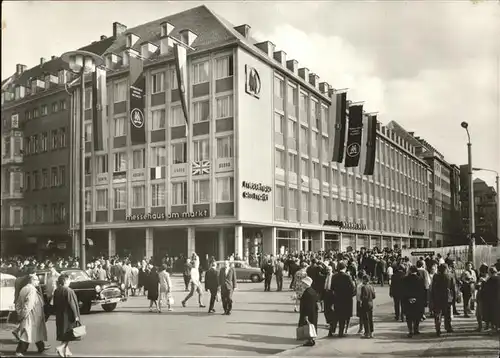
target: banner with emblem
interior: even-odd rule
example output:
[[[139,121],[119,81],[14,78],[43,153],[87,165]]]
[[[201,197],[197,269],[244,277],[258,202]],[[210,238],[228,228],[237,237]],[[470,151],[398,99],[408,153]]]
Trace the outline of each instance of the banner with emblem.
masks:
[[[368,117],[366,135],[366,153],[365,160],[364,175],[374,175],[374,170],[376,155],[377,118],[377,114],[369,114]]]
[[[103,150],[107,151],[107,142],[109,137],[108,128],[106,117],[107,92],[106,81],[106,70],[98,67],[93,74],[92,99],[92,108],[93,112],[92,117],[92,136],[93,146],[95,151]]]
[[[347,93],[345,92],[338,92],[333,94],[331,104],[329,111],[329,125],[328,127],[330,131],[329,136],[334,139],[330,141],[330,148],[329,153],[332,153],[332,157],[331,161],[341,163],[343,162],[344,154],[344,149],[346,126]]]
[[[346,155],[344,166],[347,168],[352,167],[357,167],[359,163],[360,156],[361,150],[361,144],[363,125],[363,103],[358,103],[356,104],[352,104],[349,108],[349,118],[347,138]]]
[[[131,139],[132,145],[146,144],[145,118],[144,112],[145,108],[145,78],[143,72],[143,61],[139,53],[133,49],[129,49],[129,65],[130,87],[129,93],[130,107],[130,117]]]
[[[186,137],[188,132],[189,119],[187,95],[188,75],[187,56],[187,52],[185,48],[176,43],[174,45],[174,55],[175,59],[176,75],[178,84],[178,88],[180,93],[181,104],[186,124]]]

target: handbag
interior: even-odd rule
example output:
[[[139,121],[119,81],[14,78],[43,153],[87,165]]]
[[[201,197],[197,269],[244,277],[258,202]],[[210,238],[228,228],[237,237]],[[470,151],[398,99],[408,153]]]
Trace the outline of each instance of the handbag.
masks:
[[[312,339],[317,337],[317,335],[316,330],[314,325],[310,323],[301,326],[296,329],[296,334],[297,340],[307,340]]]
[[[68,331],[67,336],[68,334],[68,340],[70,341],[79,340],[84,336],[86,335],[86,326],[81,324],[78,320],[75,324],[75,327],[74,327]]]

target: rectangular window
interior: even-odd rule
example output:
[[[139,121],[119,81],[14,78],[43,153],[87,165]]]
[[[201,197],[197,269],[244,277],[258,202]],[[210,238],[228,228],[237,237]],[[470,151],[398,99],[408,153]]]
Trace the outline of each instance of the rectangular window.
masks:
[[[275,166],[276,168],[285,169],[285,152],[281,150],[277,149],[275,151]]]
[[[108,208],[108,189],[96,189],[97,206],[97,210],[107,210]]]
[[[60,110],[65,110],[67,109],[67,105],[65,100],[61,100],[60,103]]]
[[[181,142],[183,143],[176,143],[172,144],[172,164],[177,164],[186,163],[187,161],[187,146],[186,142]]]
[[[301,198],[302,210],[304,211],[308,211],[310,210],[309,193],[307,192],[301,192]]]
[[[65,166],[59,166],[59,186],[64,186],[66,182],[66,177]]]
[[[275,193],[276,206],[279,207],[284,208],[285,204],[285,188],[281,186],[276,186],[276,195]]]
[[[26,110],[28,111],[25,111],[25,118],[26,120],[30,120],[32,118],[32,114],[30,110]]]
[[[165,75],[164,71],[159,73],[154,74],[151,76],[152,88],[152,94],[160,93],[165,91]]]
[[[209,119],[210,110],[209,106],[209,102],[210,101],[206,100],[204,101],[200,101],[193,103],[194,119],[194,123],[198,123],[208,121]]]
[[[116,152],[118,153],[114,153],[114,172],[122,172],[127,170],[127,153],[125,152]]]
[[[91,195],[91,191],[87,189],[85,192],[85,210],[86,212],[90,212],[92,207]]]
[[[297,139],[297,126],[294,120],[289,119],[288,122],[288,137],[293,139]]]
[[[302,158],[301,159],[301,175],[309,177],[309,163],[308,159]]]
[[[40,189],[41,186],[40,179],[38,171],[34,171],[33,174],[33,189],[36,190]]]
[[[173,90],[178,89],[178,84],[176,72],[177,71],[174,70],[170,71],[170,89]]]
[[[314,162],[313,163],[313,178],[315,179],[319,179],[319,164]]]
[[[141,169],[145,168],[145,149],[138,149],[133,151],[133,169]]]
[[[171,125],[172,127],[181,126],[185,125],[186,123],[182,109],[180,105],[176,106],[172,106],[171,109]]]
[[[114,84],[114,103],[117,103],[122,102],[127,100],[127,86],[126,81],[122,81]]]
[[[196,161],[209,160],[210,156],[209,149],[209,140],[207,139],[203,140],[194,141],[193,143],[194,151],[194,161]]]
[[[233,149],[233,136],[225,136],[227,137],[223,137],[217,138],[217,157],[218,159],[225,158],[231,158],[234,156]]]
[[[42,169],[41,174],[42,172],[42,188],[48,188],[50,184],[49,181],[49,174],[47,169]]]
[[[274,93],[275,97],[282,99],[284,98],[284,81],[281,79],[277,77],[274,77]]]
[[[34,119],[39,117],[39,110],[38,108],[34,108],[33,111],[33,117]]]
[[[319,196],[317,194],[313,194],[312,197],[312,211],[316,213],[319,212]]]
[[[209,62],[207,61],[206,61],[198,63],[192,65],[192,76],[193,85],[204,83],[209,81]]]
[[[193,187],[194,197],[193,202],[194,204],[198,204],[209,203],[210,201],[210,190],[209,181],[210,180],[207,179],[203,180],[195,180],[193,183]]]
[[[311,108],[311,122],[313,127],[316,128],[320,128],[320,119],[321,121],[320,112],[320,104],[317,102],[313,100]]]
[[[114,137],[118,137],[125,136],[126,134],[126,117],[117,117],[119,118],[114,118]]]
[[[275,132],[277,133],[284,134],[284,124],[285,126],[284,120],[284,116],[280,115],[282,114],[275,113],[274,116],[275,124]]]
[[[313,150],[317,150],[318,148],[319,137],[318,133],[314,132],[312,134],[312,139],[311,146]]]
[[[234,200],[234,178],[232,177],[223,177],[221,178],[217,178],[217,201],[218,203],[223,202],[233,202]]]
[[[152,113],[152,130],[157,130],[164,129],[165,127],[166,116],[165,115],[165,109],[161,109],[157,110],[153,110]]]
[[[58,135],[57,130],[52,130],[51,133],[51,149],[54,150],[58,148]]]
[[[48,114],[48,106],[46,105],[42,105],[41,108],[41,112],[42,116],[44,116]]]
[[[301,146],[304,152],[307,153],[308,149],[309,141],[308,128],[304,127],[301,126],[300,135]]]
[[[297,195],[298,191],[295,189],[289,189],[289,205],[290,209],[297,209],[298,207],[298,200]]]
[[[97,155],[95,156],[96,162],[96,166],[97,174],[101,174],[108,173],[108,155]]]
[[[216,79],[221,79],[233,76],[233,57],[234,56],[230,55],[229,56],[218,58],[215,61],[215,75]]]
[[[162,182],[161,184],[152,184],[151,186],[152,204],[151,202],[152,207],[158,207],[165,206],[165,186]]]
[[[85,126],[85,142],[91,142],[92,134],[92,123],[86,123]]]
[[[321,114],[322,128],[321,128],[323,133],[328,133],[328,124],[329,120],[328,116],[329,116],[328,108],[321,106]]]
[[[155,167],[166,166],[166,147],[164,146],[161,146],[157,147],[152,147],[151,150],[151,167]]]
[[[58,171],[56,167],[52,167],[54,168],[51,168],[51,186],[54,187],[58,186],[59,184]],[[35,184],[36,186],[36,183]]]
[[[126,207],[126,188],[124,187],[120,187],[118,188],[114,188],[114,209],[125,209]]]
[[[232,117],[233,115],[233,96],[232,95],[228,96],[220,97],[216,98],[216,117],[217,119],[221,118],[225,118]]]
[[[87,110],[91,109],[92,107],[92,88],[87,88],[86,90],[85,88],[84,103],[85,101],[84,109]]]
[[[141,208],[145,207],[145,186],[143,185],[136,185],[132,187],[133,195],[133,200],[132,207],[137,208]]]
[[[59,104],[58,102],[54,102],[53,104],[52,102],[52,112],[54,113],[58,112],[59,108]]]
[[[293,86],[288,85],[287,94],[288,98],[287,99],[288,103],[289,103],[295,106],[296,104],[297,106],[297,88]]]
[[[90,157],[86,157],[85,160],[85,173],[86,175],[90,175],[92,172],[91,162],[91,158]]]
[[[289,153],[289,171],[295,173],[297,173],[297,157],[295,154]]]
[[[172,205],[186,205],[187,203],[187,182],[175,182],[177,183],[172,183]]]
[[[67,128],[63,127],[59,129],[59,142],[60,148],[65,148],[66,146],[66,129]]]

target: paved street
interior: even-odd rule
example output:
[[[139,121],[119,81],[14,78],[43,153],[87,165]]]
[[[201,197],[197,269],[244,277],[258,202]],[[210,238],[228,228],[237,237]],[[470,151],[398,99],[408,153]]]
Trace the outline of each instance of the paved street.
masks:
[[[185,295],[181,278],[174,277],[175,312],[148,313],[148,302],[145,297],[132,297],[113,312],[105,314],[100,307],[94,307],[91,314],[81,317],[89,332],[84,340],[73,344],[72,351],[79,356],[111,355],[126,356],[159,356],[163,355],[186,356],[266,356],[278,354],[288,356],[374,356],[389,355],[402,357],[427,356],[463,356],[476,352],[488,357],[495,351],[495,341],[485,336],[483,346],[473,345],[475,334],[457,333],[452,339],[444,338],[438,339],[431,332],[430,321],[424,322],[422,337],[412,340],[406,339],[404,323],[393,322],[387,287],[377,287],[377,305],[376,339],[365,341],[354,335],[343,340],[326,338],[318,340],[317,346],[312,348],[297,347],[300,343],[295,340],[295,330],[299,314],[293,313],[293,305],[290,299],[291,292],[263,292],[263,284],[241,283],[234,296],[235,303],[233,313],[230,317],[221,315],[221,308],[217,306],[217,314],[209,316],[206,309],[199,308],[194,296],[185,309],[179,304]],[[10,354],[16,347],[10,331],[15,327],[3,324],[0,333],[0,355]],[[48,322],[49,342],[55,348],[55,324],[53,316]],[[326,329],[320,329],[320,337],[327,335]],[[320,314],[320,326],[324,325],[324,315]],[[31,355],[35,355],[33,345],[30,349]],[[208,304],[208,294],[203,303]],[[48,355],[56,355],[53,350]],[[464,328],[472,330],[470,325]],[[287,279],[285,287],[290,283]]]

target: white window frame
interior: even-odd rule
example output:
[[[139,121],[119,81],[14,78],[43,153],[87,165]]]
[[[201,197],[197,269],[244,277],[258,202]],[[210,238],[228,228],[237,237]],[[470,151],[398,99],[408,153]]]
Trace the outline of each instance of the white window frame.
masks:
[[[284,170],[286,165],[285,160],[286,160],[285,151],[277,148],[275,148],[275,167]],[[279,161],[278,159],[279,157]]]
[[[84,108],[85,110],[89,110],[92,109],[92,88],[86,88],[85,91],[84,104]]]
[[[41,115],[44,116],[48,114],[48,106],[45,104],[44,103],[41,107]]]
[[[151,75],[151,93],[154,94],[161,93],[165,92],[165,72],[163,71],[161,72],[155,73]]]
[[[285,193],[286,188],[284,186],[276,185],[275,190],[276,190],[275,199],[275,206],[280,208],[284,208],[286,200]]]
[[[107,188],[97,188],[96,191],[96,209],[97,211],[101,211],[108,210],[109,205],[108,190]],[[104,203],[103,203],[99,201],[104,200]],[[101,193],[101,198],[100,196]]]
[[[164,108],[160,109],[156,109],[151,111],[152,127],[151,131],[152,130],[160,130],[165,129],[166,123],[166,112]]]
[[[183,181],[179,182],[173,182],[171,186],[171,205],[174,206],[187,205],[187,193],[188,195],[187,183],[186,181]]]
[[[113,123],[114,137],[120,137],[125,136],[127,135],[126,126],[127,120],[125,116],[119,116],[121,117],[116,117],[113,119]]]
[[[132,155],[133,153],[133,169],[144,169],[145,167],[145,149],[134,149]]]
[[[218,119],[229,118],[234,116],[234,110],[233,95],[228,95],[224,96],[221,96],[216,98],[216,117],[214,118]]]
[[[234,62],[233,55],[231,54],[229,55],[220,57],[215,59],[215,66],[214,64],[215,72],[215,78],[216,80],[233,77],[234,73]]]
[[[154,207],[161,207],[165,206],[165,184],[163,183],[153,183],[155,184],[151,184],[151,206]]]
[[[181,105],[174,105],[176,106],[171,106],[170,110],[171,116],[170,114],[171,122],[170,126],[173,127],[184,126],[186,123],[184,117],[183,111]]]
[[[113,153],[113,166],[114,172],[122,172],[127,170],[127,153],[125,152],[117,152]]]
[[[194,116],[193,123],[199,123],[206,122],[210,120],[210,104],[209,100],[202,100],[193,103],[193,112]],[[205,118],[202,117],[203,113],[203,104],[205,104],[208,110],[208,112]]]
[[[175,69],[169,71],[170,88],[171,90],[175,90],[178,89],[178,84],[176,71]]]
[[[166,146],[156,146],[151,148],[151,167],[162,167],[167,165],[167,153]],[[162,150],[164,155],[162,156],[160,155]]]
[[[275,132],[280,134],[284,135],[285,116],[284,118],[284,116],[278,113],[274,113],[274,119],[275,123],[274,124],[274,128]]]
[[[209,62],[207,59],[206,61],[202,61],[192,64],[192,84],[194,85],[209,82],[210,75],[209,70]]]
[[[174,164],[183,164],[187,162],[187,143],[185,142],[179,142],[177,143],[172,143],[171,146],[171,163]],[[179,146],[182,153],[182,161],[176,161],[176,157],[178,153],[179,149]]]
[[[217,159],[229,158],[233,158],[234,156],[234,138],[231,134],[230,136],[218,137],[216,139],[217,155]]]
[[[113,187],[113,206],[114,210],[121,210],[126,209],[127,205],[127,193],[126,186],[119,186],[117,187]]]
[[[216,178],[216,195],[217,203],[234,202],[234,176],[228,176]]]
[[[198,180],[194,180],[193,183],[193,203],[196,204],[209,204],[210,202],[210,180],[208,179],[200,179]],[[207,192],[203,196],[201,188],[202,189],[206,189]]]
[[[125,81],[121,81],[119,82],[115,82],[113,86],[113,97],[114,103],[118,103],[123,102],[127,100],[127,82]]]
[[[87,143],[92,141],[92,123],[85,123],[85,142]]]
[[[133,185],[132,188],[132,208],[144,208],[146,203],[145,197],[146,189],[145,191],[145,186],[144,184],[140,184],[138,185]],[[139,203],[138,201],[137,199],[139,199]]]
[[[202,139],[193,141],[193,155],[194,161],[210,160],[210,149],[209,144],[210,146],[209,140],[207,137],[206,139]]]
[[[97,155],[95,156],[96,160],[95,161],[96,169],[96,173],[99,174],[104,174],[108,173],[109,169],[108,162],[108,155],[106,154],[102,154],[104,155]]]

